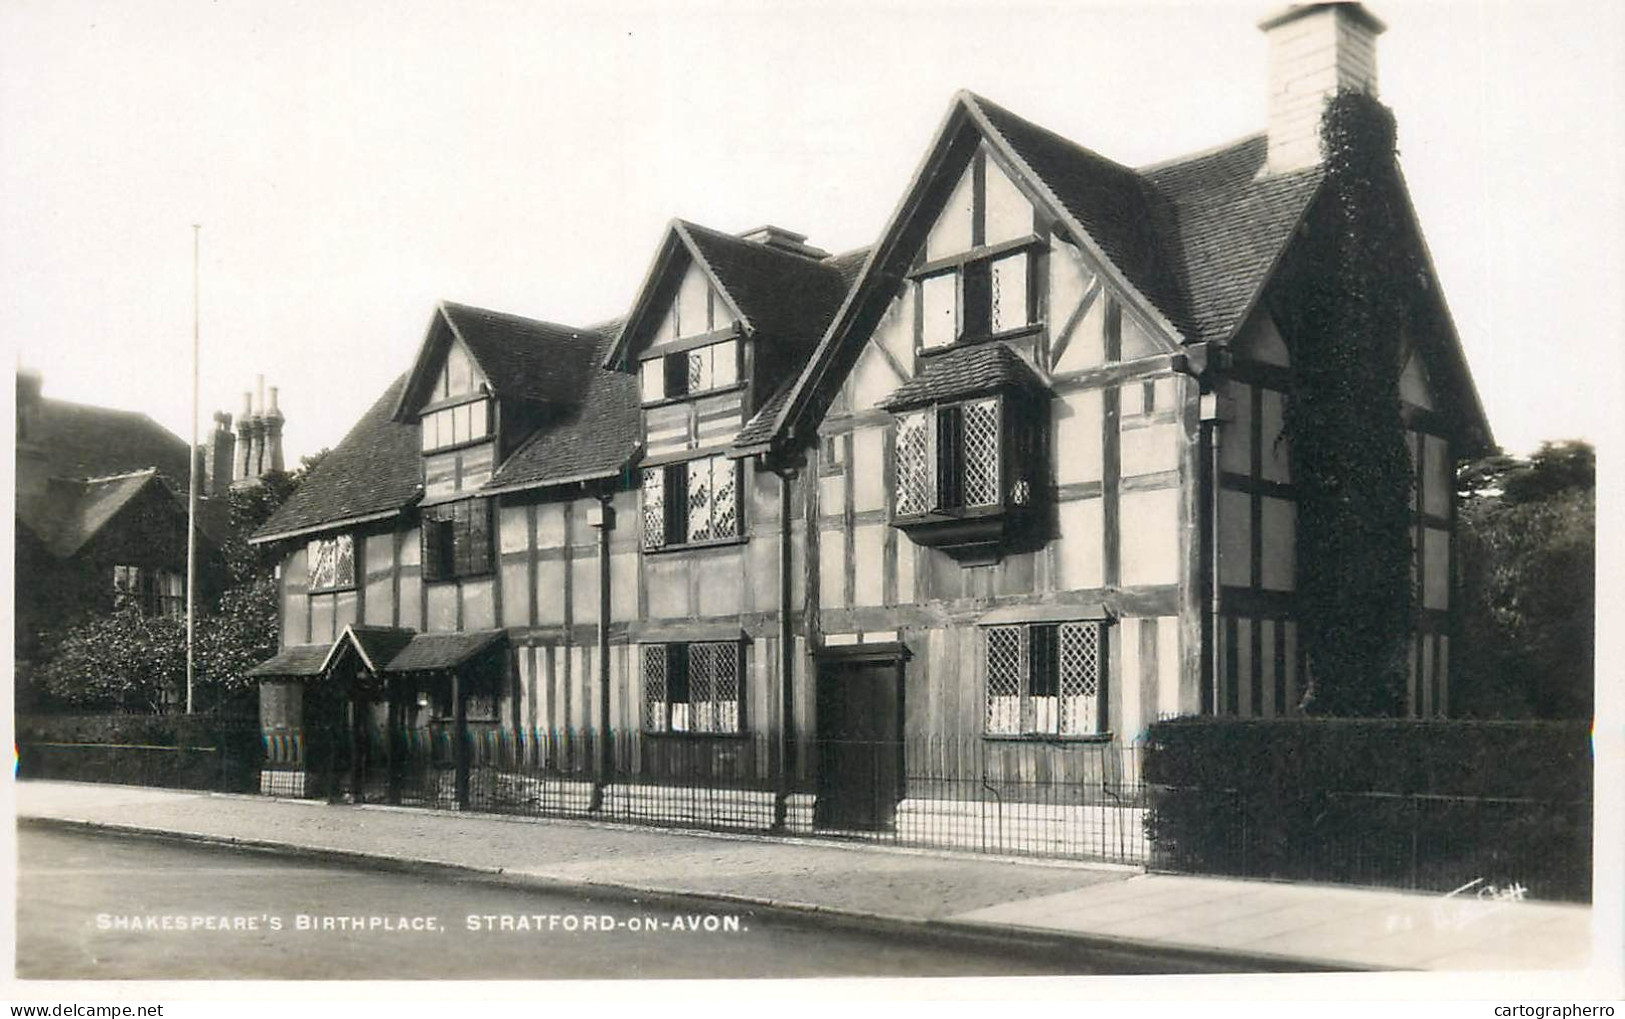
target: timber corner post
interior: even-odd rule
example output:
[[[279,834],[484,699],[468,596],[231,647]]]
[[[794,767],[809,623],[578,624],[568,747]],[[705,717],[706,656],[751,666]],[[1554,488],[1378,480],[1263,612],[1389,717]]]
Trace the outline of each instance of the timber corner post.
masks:
[[[775,765],[778,771],[772,830],[783,831],[788,823],[789,803],[794,787],[796,768],[794,697],[794,668],[796,660],[791,610],[793,601],[793,533],[792,522],[793,490],[798,468],[787,464],[776,471],[780,482],[779,617],[779,736]]]
[[[611,618],[611,538],[615,525],[615,514],[611,494],[604,494],[590,511],[589,524],[599,531],[599,594],[596,675],[597,683],[597,751],[589,811],[596,813],[603,810],[606,790],[613,780],[615,744],[611,734],[611,717],[610,702],[611,682],[609,662],[610,646],[609,630]]]

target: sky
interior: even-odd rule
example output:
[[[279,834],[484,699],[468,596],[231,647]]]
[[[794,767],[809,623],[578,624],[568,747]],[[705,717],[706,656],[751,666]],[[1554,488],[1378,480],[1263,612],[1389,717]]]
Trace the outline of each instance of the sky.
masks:
[[[0,0],[0,328],[18,363],[43,371],[45,395],[144,411],[184,437],[190,432],[194,223],[200,240],[201,415],[239,411],[258,374],[280,389],[288,461],[335,443],[413,357],[438,299],[448,299],[575,325],[623,315],[672,216],[732,231],[774,222],[833,252],[873,242],[959,88],[968,88],[1113,159],[1134,166],[1222,143],[1263,128],[1266,48],[1256,23],[1273,3],[740,3],[260,2]],[[1380,94],[1397,114],[1402,165],[1497,440],[1521,453],[1548,439],[1599,438],[1618,426],[1625,310],[1621,287],[1625,12],[1603,3],[1378,2]]]

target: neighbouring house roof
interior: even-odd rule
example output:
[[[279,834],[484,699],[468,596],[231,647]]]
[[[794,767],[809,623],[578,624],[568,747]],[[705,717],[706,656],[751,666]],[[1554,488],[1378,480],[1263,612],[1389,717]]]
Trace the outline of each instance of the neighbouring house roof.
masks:
[[[880,404],[883,409],[900,410],[967,398],[1010,388],[1041,389],[1045,384],[1021,356],[1005,344],[983,344],[933,355],[918,374],[897,389]]]
[[[42,464],[46,477],[82,479],[104,477],[153,468],[166,476],[178,491],[186,488],[191,474],[188,444],[143,413],[93,406],[39,397],[30,424],[29,440]]]
[[[173,490],[167,477],[155,467],[109,477],[81,479],[51,478],[38,494],[17,499],[16,520],[34,534],[51,554],[64,560],[73,557],[134,502],[143,497],[160,499],[169,506],[182,524],[187,513],[186,498]],[[203,539],[215,547],[221,543],[225,528],[223,503],[199,501],[198,528]]]
[[[394,512],[415,502],[421,493],[419,428],[415,423],[399,423],[390,416],[406,383],[406,375],[397,378],[372,405],[340,443],[329,452],[289,498],[251,538],[257,543],[290,537],[332,524]]]

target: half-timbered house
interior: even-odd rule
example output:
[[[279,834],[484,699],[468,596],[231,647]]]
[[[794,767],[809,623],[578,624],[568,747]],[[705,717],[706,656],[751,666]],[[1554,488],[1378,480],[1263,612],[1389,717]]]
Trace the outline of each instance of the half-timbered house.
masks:
[[[1206,713],[1272,718],[1298,711],[1308,666],[1295,628],[1295,502],[1283,420],[1296,346],[1273,311],[1324,188],[1315,136],[1322,102],[1337,86],[1374,88],[1377,21],[1359,4],[1305,4],[1263,22],[1272,49],[1269,129],[1225,146],[1136,169],[1109,160],[969,92],[955,95],[919,169],[872,247],[834,256],[775,226],[733,235],[678,221],[669,226],[624,321],[573,329],[451,304],[438,307],[415,360],[255,540],[282,544],[283,652],[262,666],[264,723],[275,732],[309,725],[312,697],[359,705],[343,716],[450,739],[458,799],[729,824],[858,829],[914,824],[955,842],[985,840],[988,811],[1037,797],[1022,824],[1060,824],[1124,766],[1114,753],[1160,717]],[[1449,314],[1436,285],[1412,312],[1397,377],[1416,467],[1417,621],[1408,709],[1419,716],[1448,710],[1454,463],[1491,442]],[[372,752],[394,762],[412,749],[389,739]]]

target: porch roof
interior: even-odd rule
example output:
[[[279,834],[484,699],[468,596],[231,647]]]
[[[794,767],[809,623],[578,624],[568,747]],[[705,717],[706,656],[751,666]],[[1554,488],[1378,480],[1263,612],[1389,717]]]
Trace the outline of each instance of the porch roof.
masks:
[[[347,627],[331,647],[323,664],[323,671],[332,664],[334,658],[347,640],[351,642],[367,668],[375,672],[386,670],[389,664],[413,639],[415,632],[409,629],[392,627],[352,625]]]
[[[247,671],[246,676],[263,677],[308,677],[322,674],[331,645],[323,644],[290,645],[271,658]]]
[[[504,638],[506,631],[499,629],[422,634],[416,634],[384,666],[385,672],[409,672],[443,670],[459,666]]]

